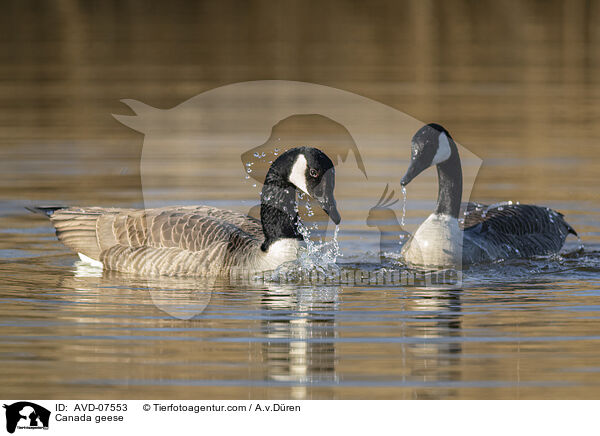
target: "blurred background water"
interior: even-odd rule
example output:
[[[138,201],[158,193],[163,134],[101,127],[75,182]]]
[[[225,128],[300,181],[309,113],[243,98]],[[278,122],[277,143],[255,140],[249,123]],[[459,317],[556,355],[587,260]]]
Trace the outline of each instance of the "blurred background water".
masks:
[[[1,396],[8,398],[480,398],[598,398],[600,391],[600,195],[597,188],[600,163],[600,3],[589,1],[434,1],[362,2],[346,1],[92,2],[63,0],[55,1],[4,1],[0,22],[0,322]],[[24,211],[25,204],[56,202],[81,205],[141,206],[143,198],[139,164],[144,136],[118,123],[110,114],[131,114],[119,100],[130,97],[161,109],[168,109],[204,91],[235,82],[265,79],[297,80],[331,86],[379,101],[422,121],[443,123],[462,145],[484,160],[470,197],[483,202],[509,200],[546,205],[561,211],[580,234],[587,249],[580,256],[522,262],[469,270],[462,290],[440,291],[395,287],[236,286],[185,279],[144,279],[111,273],[83,272],[74,255],[56,241],[49,223]],[[190,294],[209,293],[210,301],[203,314],[190,320],[176,319],[155,304],[186,310]],[[408,222],[415,226],[429,210],[436,190],[409,190]],[[235,182],[244,178],[234,171],[221,175],[235,202],[254,201]],[[169,177],[159,195],[180,201],[186,197]],[[243,171],[238,158],[223,150],[222,161],[236,158],[236,171]],[[221,192],[206,193],[206,202],[219,201]],[[397,184],[404,168],[398,168]]]

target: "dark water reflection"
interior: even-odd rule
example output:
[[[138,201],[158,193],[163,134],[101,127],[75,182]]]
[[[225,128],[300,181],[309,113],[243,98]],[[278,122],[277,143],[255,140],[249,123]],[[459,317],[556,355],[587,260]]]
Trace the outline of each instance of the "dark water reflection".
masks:
[[[599,398],[600,388],[600,199],[596,188],[600,163],[600,74],[600,6],[594,2],[472,2],[468,1],[346,2],[82,2],[65,0],[56,2],[10,1],[0,16],[2,34],[0,56],[0,214],[0,394],[6,398],[459,398]],[[142,136],[116,122],[109,114],[128,112],[118,100],[131,97],[162,108],[171,107],[203,91],[223,84],[265,78],[308,81],[333,86],[381,101],[422,120],[440,122],[484,161],[472,197],[481,201],[517,200],[548,205],[564,212],[587,246],[583,255],[468,270],[462,290],[440,291],[411,288],[248,286],[190,280],[150,279],[85,270],[75,264],[76,258],[57,242],[46,220],[26,214],[23,207],[33,203],[138,206],[142,203],[139,169]],[[430,208],[434,192],[410,190],[408,223],[415,226]],[[164,180],[164,198],[190,200]],[[231,184],[231,197],[241,198],[232,174],[222,174]],[[383,155],[380,167],[366,168],[375,177],[386,163]],[[349,247],[361,248],[360,233]],[[224,152],[220,159],[240,161]]]

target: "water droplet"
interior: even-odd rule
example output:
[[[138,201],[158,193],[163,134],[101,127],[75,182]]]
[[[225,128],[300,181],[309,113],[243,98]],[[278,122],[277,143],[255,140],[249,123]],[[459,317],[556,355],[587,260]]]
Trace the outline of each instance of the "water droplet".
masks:
[[[253,187],[257,187],[257,184],[255,183],[251,186]]]
[[[340,251],[338,242],[339,226],[336,226],[332,239],[328,241],[322,239],[314,240],[311,236],[310,230],[319,228],[316,224],[308,227],[299,219],[297,225],[298,231],[302,236],[305,243],[306,249],[301,251],[297,262],[301,271],[311,273],[316,270],[317,272],[326,274],[333,273],[340,270],[335,263],[338,256],[342,255]]]
[[[402,219],[401,217],[401,226],[405,226],[406,207],[407,199],[407,190],[405,186],[403,185],[402,184],[401,188],[403,196]]]
[[[258,152],[256,152],[253,154],[255,155],[253,156],[258,158],[260,156]]]

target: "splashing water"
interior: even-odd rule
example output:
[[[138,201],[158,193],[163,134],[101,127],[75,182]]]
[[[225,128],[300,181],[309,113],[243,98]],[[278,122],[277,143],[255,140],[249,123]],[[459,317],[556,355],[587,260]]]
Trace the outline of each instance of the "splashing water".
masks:
[[[299,231],[303,238],[306,245],[306,250],[304,250],[299,257],[300,263],[301,265],[311,267],[318,267],[327,266],[331,264],[335,264],[337,257],[341,255],[339,245],[337,238],[339,231],[339,226],[336,225],[333,237],[327,241],[320,240],[318,241],[311,240],[310,233],[311,228],[307,227],[304,223],[299,222],[298,227]]]
[[[254,163],[252,162],[247,162],[245,163],[246,171],[245,180],[249,180],[250,179],[250,175],[248,174],[252,173],[252,169],[251,168]]]
[[[306,245],[300,249],[297,261],[292,263],[287,263],[280,266],[271,274],[270,281],[308,281],[313,278],[315,273],[323,280],[336,277],[341,268],[336,264],[337,257],[342,256],[338,241],[339,226],[336,225],[333,237],[329,240],[316,240],[311,239],[311,231],[319,227],[316,224],[311,227],[306,226],[303,222],[299,221],[298,225],[298,229]]]
[[[583,241],[579,235],[575,235],[578,241],[578,246],[575,252],[579,253],[583,253],[583,252],[585,248]]]
[[[403,196],[402,217],[401,220],[401,226],[404,226],[405,224],[406,207],[407,201],[407,190],[405,186],[401,186],[401,188]]]
[[[307,216],[310,217],[314,216],[314,210],[313,212],[312,206],[309,199],[308,198],[305,204],[305,207],[307,211]]]

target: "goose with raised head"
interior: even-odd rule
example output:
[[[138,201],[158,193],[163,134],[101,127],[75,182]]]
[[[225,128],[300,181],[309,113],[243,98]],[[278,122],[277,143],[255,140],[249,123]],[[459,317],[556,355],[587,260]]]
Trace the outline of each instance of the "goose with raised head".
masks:
[[[462,168],[457,146],[448,131],[440,125],[432,123],[424,126],[413,136],[409,168],[401,181],[402,186],[408,185],[415,177],[428,168],[435,165],[438,173],[438,196],[436,209],[420,226],[403,248],[402,253],[407,264],[428,267],[452,267],[507,259],[549,255],[559,252],[569,233],[576,235],[575,231],[565,220],[562,214],[546,207],[508,202],[487,206],[476,203],[466,203],[461,206],[462,188]]]
[[[316,199],[335,224],[341,221],[334,196],[335,172],[333,163],[323,152],[315,148],[299,147],[287,151],[274,161],[267,173],[261,195],[260,220],[235,212],[207,206],[187,206],[137,210],[133,209],[90,207],[36,207],[29,210],[47,215],[54,226],[59,240],[79,254],[82,259],[100,265],[109,270],[144,274],[209,276],[230,274],[234,270],[245,272],[255,272],[271,270],[283,263],[296,259],[302,237],[298,228],[300,224],[295,196],[298,189]]]

